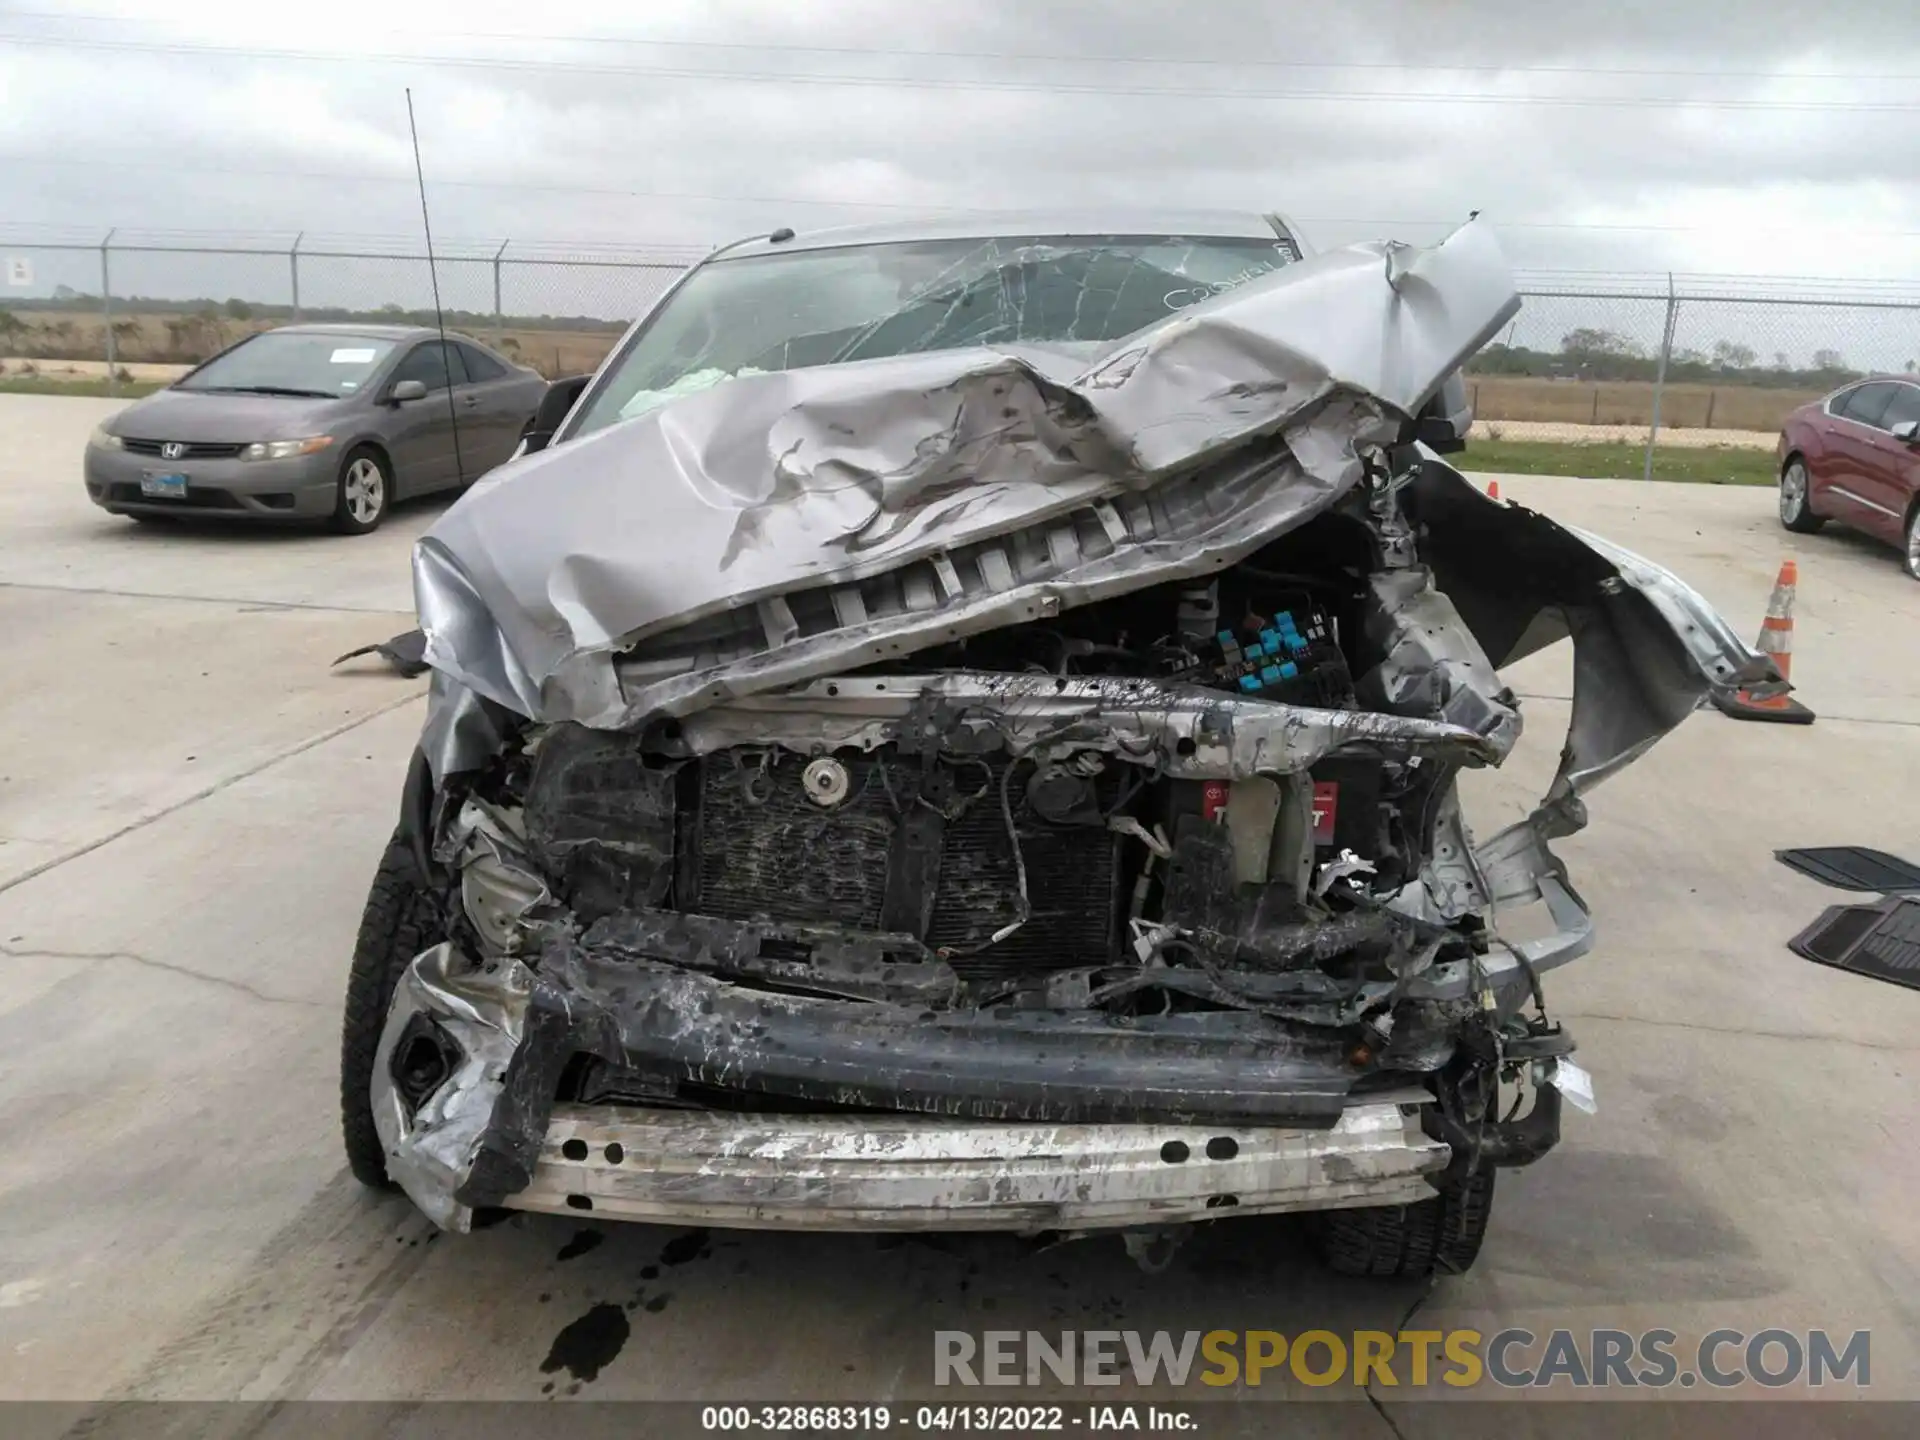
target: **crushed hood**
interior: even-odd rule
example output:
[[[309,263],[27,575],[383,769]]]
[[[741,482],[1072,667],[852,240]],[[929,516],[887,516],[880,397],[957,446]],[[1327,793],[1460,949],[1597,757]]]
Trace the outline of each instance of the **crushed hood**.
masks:
[[[416,545],[413,573],[428,662],[450,685],[529,718],[617,729],[649,713],[684,713],[918,643],[976,631],[1126,589],[1227,562],[1330,507],[1362,478],[1358,448],[1386,443],[1520,307],[1492,232],[1472,222],[1432,249],[1382,242],[1352,246],[1287,267],[1106,346],[1090,359],[1036,346],[941,351],[738,378],[502,468],[451,508]],[[795,591],[845,589],[919,561],[948,576],[954,550],[1044,526],[1092,506],[1114,541],[1104,554],[1066,554],[1036,579],[980,567],[985,595],[966,596],[958,580],[933,602],[857,625],[836,596],[840,626],[827,636],[803,635],[782,598]],[[621,675],[615,660],[651,640],[744,613],[761,623],[759,644],[686,651],[648,673]],[[1168,518],[1175,482],[1184,511]]]

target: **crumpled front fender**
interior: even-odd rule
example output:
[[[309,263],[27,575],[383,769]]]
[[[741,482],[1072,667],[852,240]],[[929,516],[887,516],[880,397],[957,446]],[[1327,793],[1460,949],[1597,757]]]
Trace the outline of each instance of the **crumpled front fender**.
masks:
[[[1555,780],[1533,813],[1473,848],[1473,862],[1487,897],[1497,908],[1544,903],[1553,923],[1553,933],[1523,942],[1503,941],[1477,964],[1438,965],[1420,977],[1410,993],[1429,998],[1456,998],[1480,989],[1513,985],[1587,953],[1594,943],[1594,921],[1548,842],[1573,834],[1587,824],[1584,793],[1640,756],[1695,711],[1711,689],[1780,681],[1771,661],[1750,648],[1703,597],[1662,566],[1636,553],[1512,503],[1490,499],[1452,467],[1430,456],[1408,488],[1407,506],[1421,528],[1420,555],[1495,667],[1502,668],[1570,636],[1574,647],[1574,691],[1567,739]]]
[[[385,1153],[388,1174],[429,1218],[448,1230],[467,1231],[472,1210],[454,1197],[470,1174],[492,1120],[508,1068],[523,1039],[533,974],[516,959],[476,965],[453,944],[444,942],[418,955],[402,973],[375,1055],[370,1100],[375,1127]],[[450,1074],[415,1108],[395,1083],[395,1054],[418,1021],[429,1023],[459,1050]]]

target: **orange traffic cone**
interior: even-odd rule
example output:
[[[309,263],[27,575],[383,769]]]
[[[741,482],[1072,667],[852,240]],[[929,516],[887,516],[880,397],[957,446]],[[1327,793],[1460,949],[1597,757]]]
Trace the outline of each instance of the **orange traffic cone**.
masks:
[[[1791,558],[1782,561],[1755,649],[1770,658],[1783,682],[1790,680],[1794,601],[1797,582],[1797,563]],[[1789,686],[1778,689],[1769,686],[1763,696],[1743,687],[1730,693],[1715,690],[1711,700],[1723,713],[1735,718],[1795,724],[1811,724],[1816,717],[1814,712],[1785,693]]]
[[[1488,498],[1495,500],[1500,499],[1499,485],[1496,479],[1489,482],[1487,493]]]

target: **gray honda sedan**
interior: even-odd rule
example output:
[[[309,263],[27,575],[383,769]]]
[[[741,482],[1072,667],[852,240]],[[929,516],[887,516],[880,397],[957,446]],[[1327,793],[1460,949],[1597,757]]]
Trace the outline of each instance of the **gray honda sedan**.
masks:
[[[169,387],[129,406],[95,429],[85,452],[85,480],[89,498],[109,512],[143,520],[187,514],[268,520],[324,519],[346,534],[376,529],[395,499],[467,485],[511,455],[547,388],[541,376],[468,339],[410,326],[293,325],[253,335],[209,360]]]

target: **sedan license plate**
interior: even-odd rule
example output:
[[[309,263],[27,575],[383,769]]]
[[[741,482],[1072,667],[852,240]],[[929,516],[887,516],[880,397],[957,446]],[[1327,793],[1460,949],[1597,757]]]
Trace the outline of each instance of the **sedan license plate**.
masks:
[[[186,499],[188,489],[188,478],[184,473],[147,470],[142,473],[140,488],[142,496],[178,499]]]

